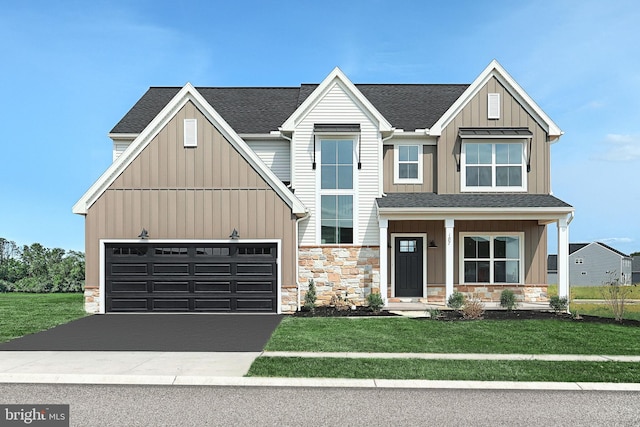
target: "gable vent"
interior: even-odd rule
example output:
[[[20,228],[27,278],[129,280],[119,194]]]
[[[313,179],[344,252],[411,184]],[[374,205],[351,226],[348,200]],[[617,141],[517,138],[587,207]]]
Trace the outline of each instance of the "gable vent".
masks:
[[[488,93],[488,119],[500,119],[500,93]]]
[[[197,147],[197,119],[184,119],[184,147]]]

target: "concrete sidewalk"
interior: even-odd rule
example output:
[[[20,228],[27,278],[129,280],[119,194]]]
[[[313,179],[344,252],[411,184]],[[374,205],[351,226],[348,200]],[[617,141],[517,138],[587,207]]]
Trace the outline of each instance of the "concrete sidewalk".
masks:
[[[242,386],[319,387],[427,388],[550,390],[603,390],[640,391],[640,384],[580,383],[453,381],[364,379],[302,378],[266,378],[244,377],[254,360],[261,355],[269,357],[340,357],[363,358],[397,358],[491,360],[605,361],[640,362],[640,356],[610,356],[494,354],[378,353],[310,353],[288,352],[250,352],[241,353],[223,352],[140,352],[0,351],[0,383],[112,384]]]

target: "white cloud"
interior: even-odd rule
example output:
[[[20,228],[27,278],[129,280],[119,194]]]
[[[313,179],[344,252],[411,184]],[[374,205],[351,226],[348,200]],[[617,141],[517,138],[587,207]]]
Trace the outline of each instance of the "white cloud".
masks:
[[[607,134],[603,142],[604,146],[605,144],[604,150],[594,156],[593,160],[620,161],[631,161],[640,160],[640,135]]]
[[[619,244],[630,243],[634,242],[634,238],[624,237],[610,237],[606,238],[602,238],[598,239],[595,240],[605,244],[613,246],[615,244]]]

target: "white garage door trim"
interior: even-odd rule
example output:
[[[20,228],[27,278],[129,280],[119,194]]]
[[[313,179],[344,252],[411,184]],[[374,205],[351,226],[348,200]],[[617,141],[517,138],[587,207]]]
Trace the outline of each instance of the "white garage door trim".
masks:
[[[259,243],[276,243],[277,247],[277,284],[276,300],[277,314],[282,314],[281,301],[281,297],[282,259],[281,254],[282,248],[281,239],[241,239],[235,240],[227,239],[225,240],[217,239],[130,239],[100,239],[100,272],[99,295],[99,314],[106,314],[106,274],[105,270],[106,262],[106,253],[105,249],[107,244],[127,244],[131,243],[136,244],[177,244],[181,243],[196,244],[200,243],[209,244],[221,244],[240,243],[244,244]]]

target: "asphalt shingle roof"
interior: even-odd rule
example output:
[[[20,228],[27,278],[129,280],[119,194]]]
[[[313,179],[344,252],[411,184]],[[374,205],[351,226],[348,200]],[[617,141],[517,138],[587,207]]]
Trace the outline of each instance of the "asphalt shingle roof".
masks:
[[[376,199],[380,208],[502,208],[536,208],[543,207],[556,208],[571,207],[570,205],[552,195],[519,193],[497,194],[480,193],[472,194],[446,194],[424,193],[391,193],[384,197]]]
[[[317,88],[318,84],[303,84],[298,87],[202,87],[196,88],[213,107],[234,129],[238,133],[268,133],[273,130],[277,130],[304,100]],[[467,88],[468,84],[357,84],[356,86],[362,93],[394,127],[409,131],[431,127]],[[151,87],[110,132],[115,133],[140,133],[162,109],[179,91],[180,87]]]

